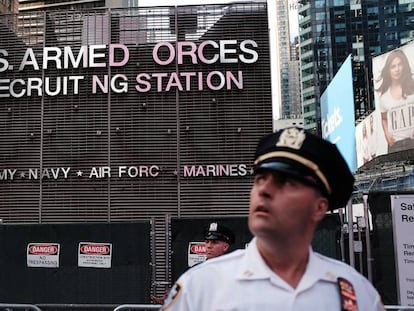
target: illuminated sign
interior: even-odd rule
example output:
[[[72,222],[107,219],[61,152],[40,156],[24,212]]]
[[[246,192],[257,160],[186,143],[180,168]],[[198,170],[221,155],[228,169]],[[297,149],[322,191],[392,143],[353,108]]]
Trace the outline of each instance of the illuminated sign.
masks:
[[[224,64],[254,64],[260,59],[257,51],[258,45],[254,40],[247,39],[240,42],[236,40],[203,41],[198,44],[190,41],[177,42],[176,48],[172,43],[164,41],[156,44],[152,52],[152,60],[160,66],[166,66],[174,62],[178,65],[184,64],[184,60],[189,61],[193,64],[213,65],[217,63]],[[124,44],[111,44],[107,45],[97,45],[81,46],[77,53],[69,45],[63,48],[53,47],[44,47],[41,59],[39,59],[32,48],[27,48],[18,66],[17,71],[30,70],[34,72],[48,69],[61,70],[84,68],[121,67],[127,64],[130,58],[130,50]],[[101,92],[107,94],[110,90],[116,93],[127,93],[129,89],[129,82],[130,78],[123,74],[116,74],[112,76],[106,75],[101,76],[91,75],[91,81],[86,81],[87,77],[82,75],[33,77],[12,79],[6,78],[0,79],[0,97],[10,97],[19,98],[25,96],[51,96],[79,94],[80,86],[84,83],[90,83],[90,91],[94,94]],[[142,94],[154,90],[158,92],[203,90],[207,89],[215,91],[234,88],[243,89],[244,85],[243,71],[222,71],[214,70],[209,72],[201,71],[177,72],[158,72],[152,73],[138,72],[133,79],[135,83],[133,89]],[[8,60],[9,52],[5,49],[0,49],[0,72],[17,70]],[[168,56],[161,57],[164,53]]]
[[[376,118],[372,132],[376,135],[375,156],[402,151],[414,148],[413,132],[414,128],[413,116],[414,112],[414,93],[412,95],[414,67],[414,41],[391,51],[377,56],[372,59],[373,80]],[[398,71],[393,73],[396,67]]]
[[[337,145],[339,150],[345,159],[351,171],[355,172],[357,165],[354,112],[354,96],[353,89],[352,60],[351,55],[349,55],[331,81],[321,97],[321,115],[322,137],[327,140]]]
[[[41,179],[46,180],[67,179],[71,177],[95,179],[116,177],[121,178],[154,178],[159,176],[162,170],[159,165],[150,165],[146,166],[124,166],[112,167],[108,166],[92,167],[89,169],[74,169],[70,167],[42,168],[43,169],[35,168],[22,169],[12,168],[5,168],[0,170],[0,181],[8,181],[20,179],[37,180]],[[200,165],[182,166],[182,177],[240,177],[245,176],[250,172],[246,164],[212,164],[210,165]]]

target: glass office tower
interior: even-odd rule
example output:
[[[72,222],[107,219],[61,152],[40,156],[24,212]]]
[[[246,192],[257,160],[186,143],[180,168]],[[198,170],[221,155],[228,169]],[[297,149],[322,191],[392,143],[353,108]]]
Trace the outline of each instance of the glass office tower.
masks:
[[[385,0],[381,1],[335,0],[316,0],[314,1],[299,1],[300,53],[301,88],[305,124],[305,128],[310,129],[319,134],[321,134],[319,102],[320,97],[348,55],[353,54],[354,91],[355,97],[355,120],[362,118],[372,111],[375,106],[372,89],[372,70],[371,61],[373,56],[389,51],[414,39],[414,33],[413,29],[414,19],[413,13],[414,1]]]

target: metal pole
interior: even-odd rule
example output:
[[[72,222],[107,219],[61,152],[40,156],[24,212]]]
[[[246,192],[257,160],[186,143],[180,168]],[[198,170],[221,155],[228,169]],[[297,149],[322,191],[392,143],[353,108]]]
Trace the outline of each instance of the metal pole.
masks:
[[[348,202],[347,207],[348,222],[348,226],[349,246],[349,264],[353,267],[355,267],[354,248],[354,242],[353,223],[353,216],[352,197]]]
[[[372,263],[373,259],[371,253],[370,231],[369,212],[369,208],[367,200],[368,196],[367,195],[363,195],[364,213],[365,225],[365,229],[366,249],[367,271],[367,276],[368,280],[372,283],[373,282],[372,269]]]
[[[359,248],[359,255],[358,253],[359,263],[359,271],[362,275],[364,270],[363,267],[363,259],[362,246],[360,250]],[[358,239],[358,243],[361,243],[362,245],[362,238],[361,233],[360,218],[362,217],[357,217],[357,225]]]
[[[341,207],[339,210],[339,214],[341,226],[340,235],[340,243],[341,259],[344,263],[345,261],[345,253],[344,236],[344,225],[346,225],[344,221],[344,217],[343,210]]]

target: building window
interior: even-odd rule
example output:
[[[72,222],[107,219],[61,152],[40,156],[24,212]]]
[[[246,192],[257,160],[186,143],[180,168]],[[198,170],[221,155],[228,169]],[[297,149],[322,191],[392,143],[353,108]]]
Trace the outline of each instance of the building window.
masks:
[[[346,24],[344,23],[336,23],[335,25],[335,29],[339,30],[346,29]]]
[[[384,11],[386,12],[384,13],[391,14],[395,14],[396,12],[396,6],[394,5],[388,5],[390,6],[385,6]]]
[[[325,2],[327,1],[323,0],[316,0],[315,3],[315,8],[324,8],[325,6]]]
[[[390,33],[386,33],[386,39],[389,40],[397,40],[398,38],[398,36],[396,32],[388,32]]]
[[[326,13],[324,12],[317,12],[316,15],[316,20],[326,20]]]
[[[368,16],[378,16],[379,9],[377,8],[379,7],[372,7],[367,9]]]
[[[346,42],[346,37],[344,36],[339,36],[335,37],[335,42]]]
[[[345,1],[343,0],[334,0],[334,6],[344,6],[345,5]]]
[[[393,27],[397,26],[397,22],[396,18],[389,18],[391,19],[387,19],[386,18],[385,23],[388,27]]]

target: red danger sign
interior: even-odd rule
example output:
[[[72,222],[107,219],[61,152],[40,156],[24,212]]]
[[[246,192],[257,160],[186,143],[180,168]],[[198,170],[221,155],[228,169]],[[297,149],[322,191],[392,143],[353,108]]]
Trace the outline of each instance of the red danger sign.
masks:
[[[110,247],[106,245],[100,244],[87,244],[85,245],[81,245],[80,248],[81,253],[86,254],[97,255],[97,254],[101,255],[105,255],[110,253]]]
[[[58,247],[54,245],[44,244],[36,244],[38,245],[33,245],[29,246],[28,251],[29,254],[38,255],[53,255],[58,253]]]
[[[191,245],[190,249],[190,253],[202,255],[204,255],[206,254],[206,250],[205,245],[204,243],[200,244],[202,243],[198,244]]]

